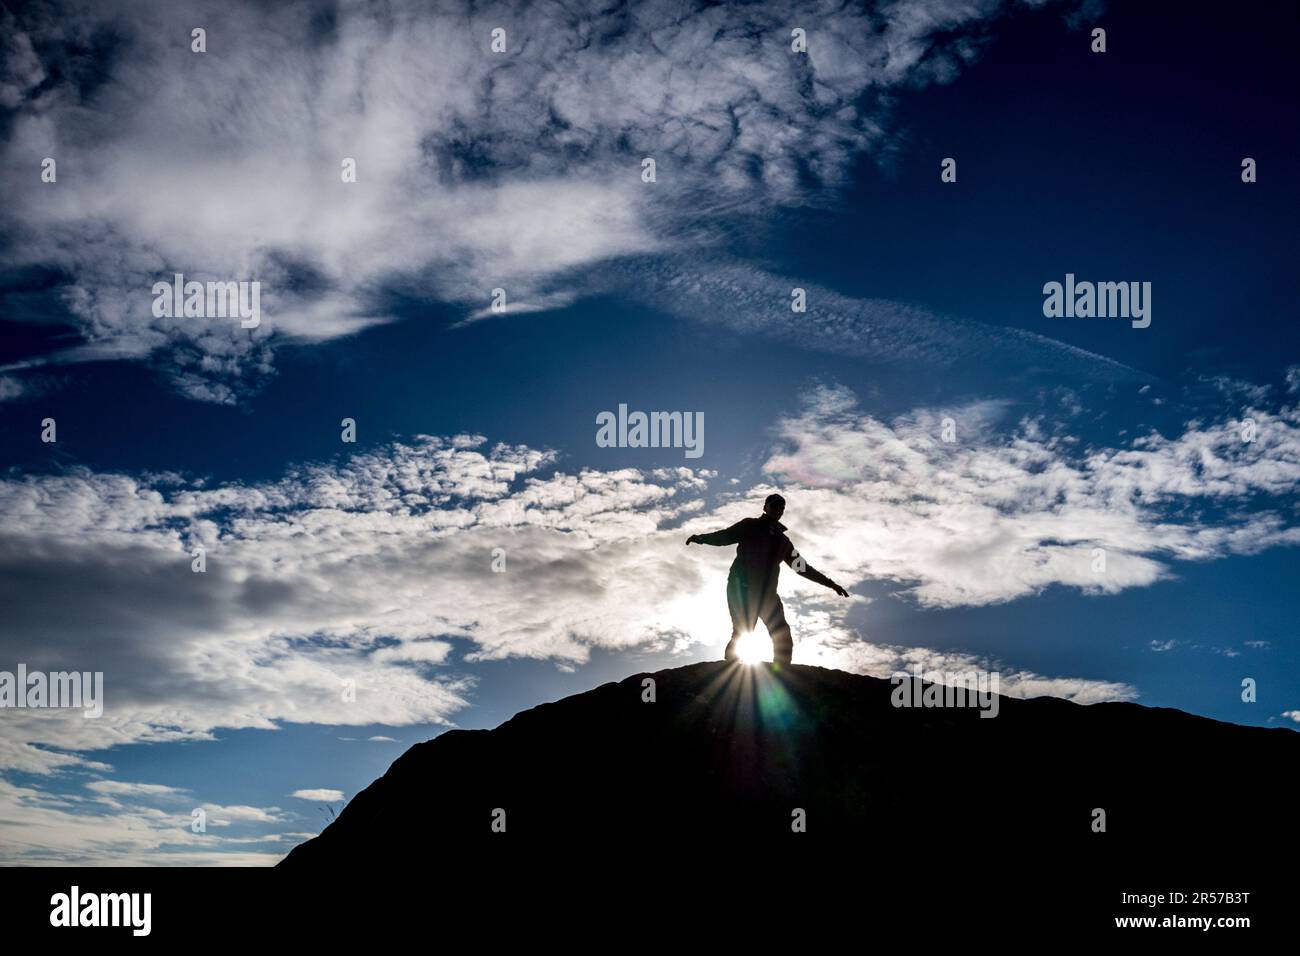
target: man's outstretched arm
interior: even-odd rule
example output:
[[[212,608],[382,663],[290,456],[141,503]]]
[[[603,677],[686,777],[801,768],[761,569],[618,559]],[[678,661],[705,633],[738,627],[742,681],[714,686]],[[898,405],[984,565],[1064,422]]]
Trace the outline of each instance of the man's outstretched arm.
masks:
[[[743,520],[730,527],[719,531],[703,534],[691,535],[686,542],[687,546],[694,543],[718,546],[724,546],[739,543],[745,521]]]
[[[841,596],[848,597],[848,592],[821,572],[811,567],[793,548],[785,559],[785,563],[791,567],[799,575],[834,591]]]

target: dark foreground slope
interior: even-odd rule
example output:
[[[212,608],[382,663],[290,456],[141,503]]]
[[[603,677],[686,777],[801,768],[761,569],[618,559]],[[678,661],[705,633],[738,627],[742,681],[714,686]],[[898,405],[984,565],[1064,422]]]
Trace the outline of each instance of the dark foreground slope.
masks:
[[[734,840],[779,848],[795,840],[837,850],[939,847],[949,861],[954,853],[1089,860],[1174,853],[1201,859],[1291,845],[1297,837],[1291,780],[1300,764],[1300,733],[1226,724],[1176,711],[1118,703],[1083,706],[1052,698],[1001,699],[998,716],[984,719],[972,708],[894,708],[890,682],[809,666],[749,669],[717,662],[642,674],[521,713],[492,731],[453,730],[412,748],[349,805],[321,835],[294,849],[281,865],[417,865],[475,858],[506,845],[544,841],[556,847],[616,852],[623,847],[689,860]],[[1105,810],[1106,832],[1093,832],[1094,809]],[[505,833],[491,829],[496,810],[504,810]],[[654,680],[655,701],[642,700],[647,677]],[[807,832],[793,832],[792,821],[802,809]]]

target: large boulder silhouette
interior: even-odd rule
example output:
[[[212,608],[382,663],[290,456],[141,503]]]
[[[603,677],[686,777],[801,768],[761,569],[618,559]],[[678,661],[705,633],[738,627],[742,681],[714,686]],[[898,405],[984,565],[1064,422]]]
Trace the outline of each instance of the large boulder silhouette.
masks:
[[[409,750],[346,807],[325,832],[292,850],[281,867],[381,865],[477,857],[495,847],[541,842],[599,850],[633,844],[667,852],[737,841],[777,848],[818,845],[826,849],[906,844],[1028,855],[1050,848],[1085,863],[1176,851],[1227,858],[1247,847],[1293,845],[1298,832],[1290,779],[1300,763],[1300,734],[1288,729],[1238,726],[1166,709],[1123,703],[1080,705],[1056,698],[999,699],[995,718],[968,707],[894,707],[892,682],[813,666],[759,667],[713,662],[641,674],[522,712],[493,730],[450,730]]]

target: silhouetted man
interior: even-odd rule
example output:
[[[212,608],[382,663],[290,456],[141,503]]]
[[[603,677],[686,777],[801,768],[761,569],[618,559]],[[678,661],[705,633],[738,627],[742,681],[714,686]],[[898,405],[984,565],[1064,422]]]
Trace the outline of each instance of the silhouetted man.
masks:
[[[738,545],[736,557],[730,568],[727,590],[728,602],[733,628],[725,653],[725,660],[736,660],[736,643],[741,635],[752,631],[759,617],[763,620],[773,644],[775,662],[787,664],[791,662],[793,647],[792,638],[777,591],[780,563],[787,563],[800,575],[825,586],[847,598],[848,592],[824,575],[806,564],[785,534],[786,528],[780,521],[785,508],[785,500],[780,494],[771,494],[765,501],[763,513],[760,517],[743,519],[725,530],[689,537],[686,542],[718,546]]]

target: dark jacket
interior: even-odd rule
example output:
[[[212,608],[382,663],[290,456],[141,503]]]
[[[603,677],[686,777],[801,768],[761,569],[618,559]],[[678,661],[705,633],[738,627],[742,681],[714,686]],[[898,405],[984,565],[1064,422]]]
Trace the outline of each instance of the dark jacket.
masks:
[[[729,581],[740,585],[751,591],[776,592],[781,563],[787,563],[801,576],[832,589],[836,586],[831,580],[810,566],[800,557],[785,533],[786,527],[780,522],[764,515],[756,518],[746,518],[723,530],[694,536],[699,543],[716,546],[739,545],[729,573]]]

